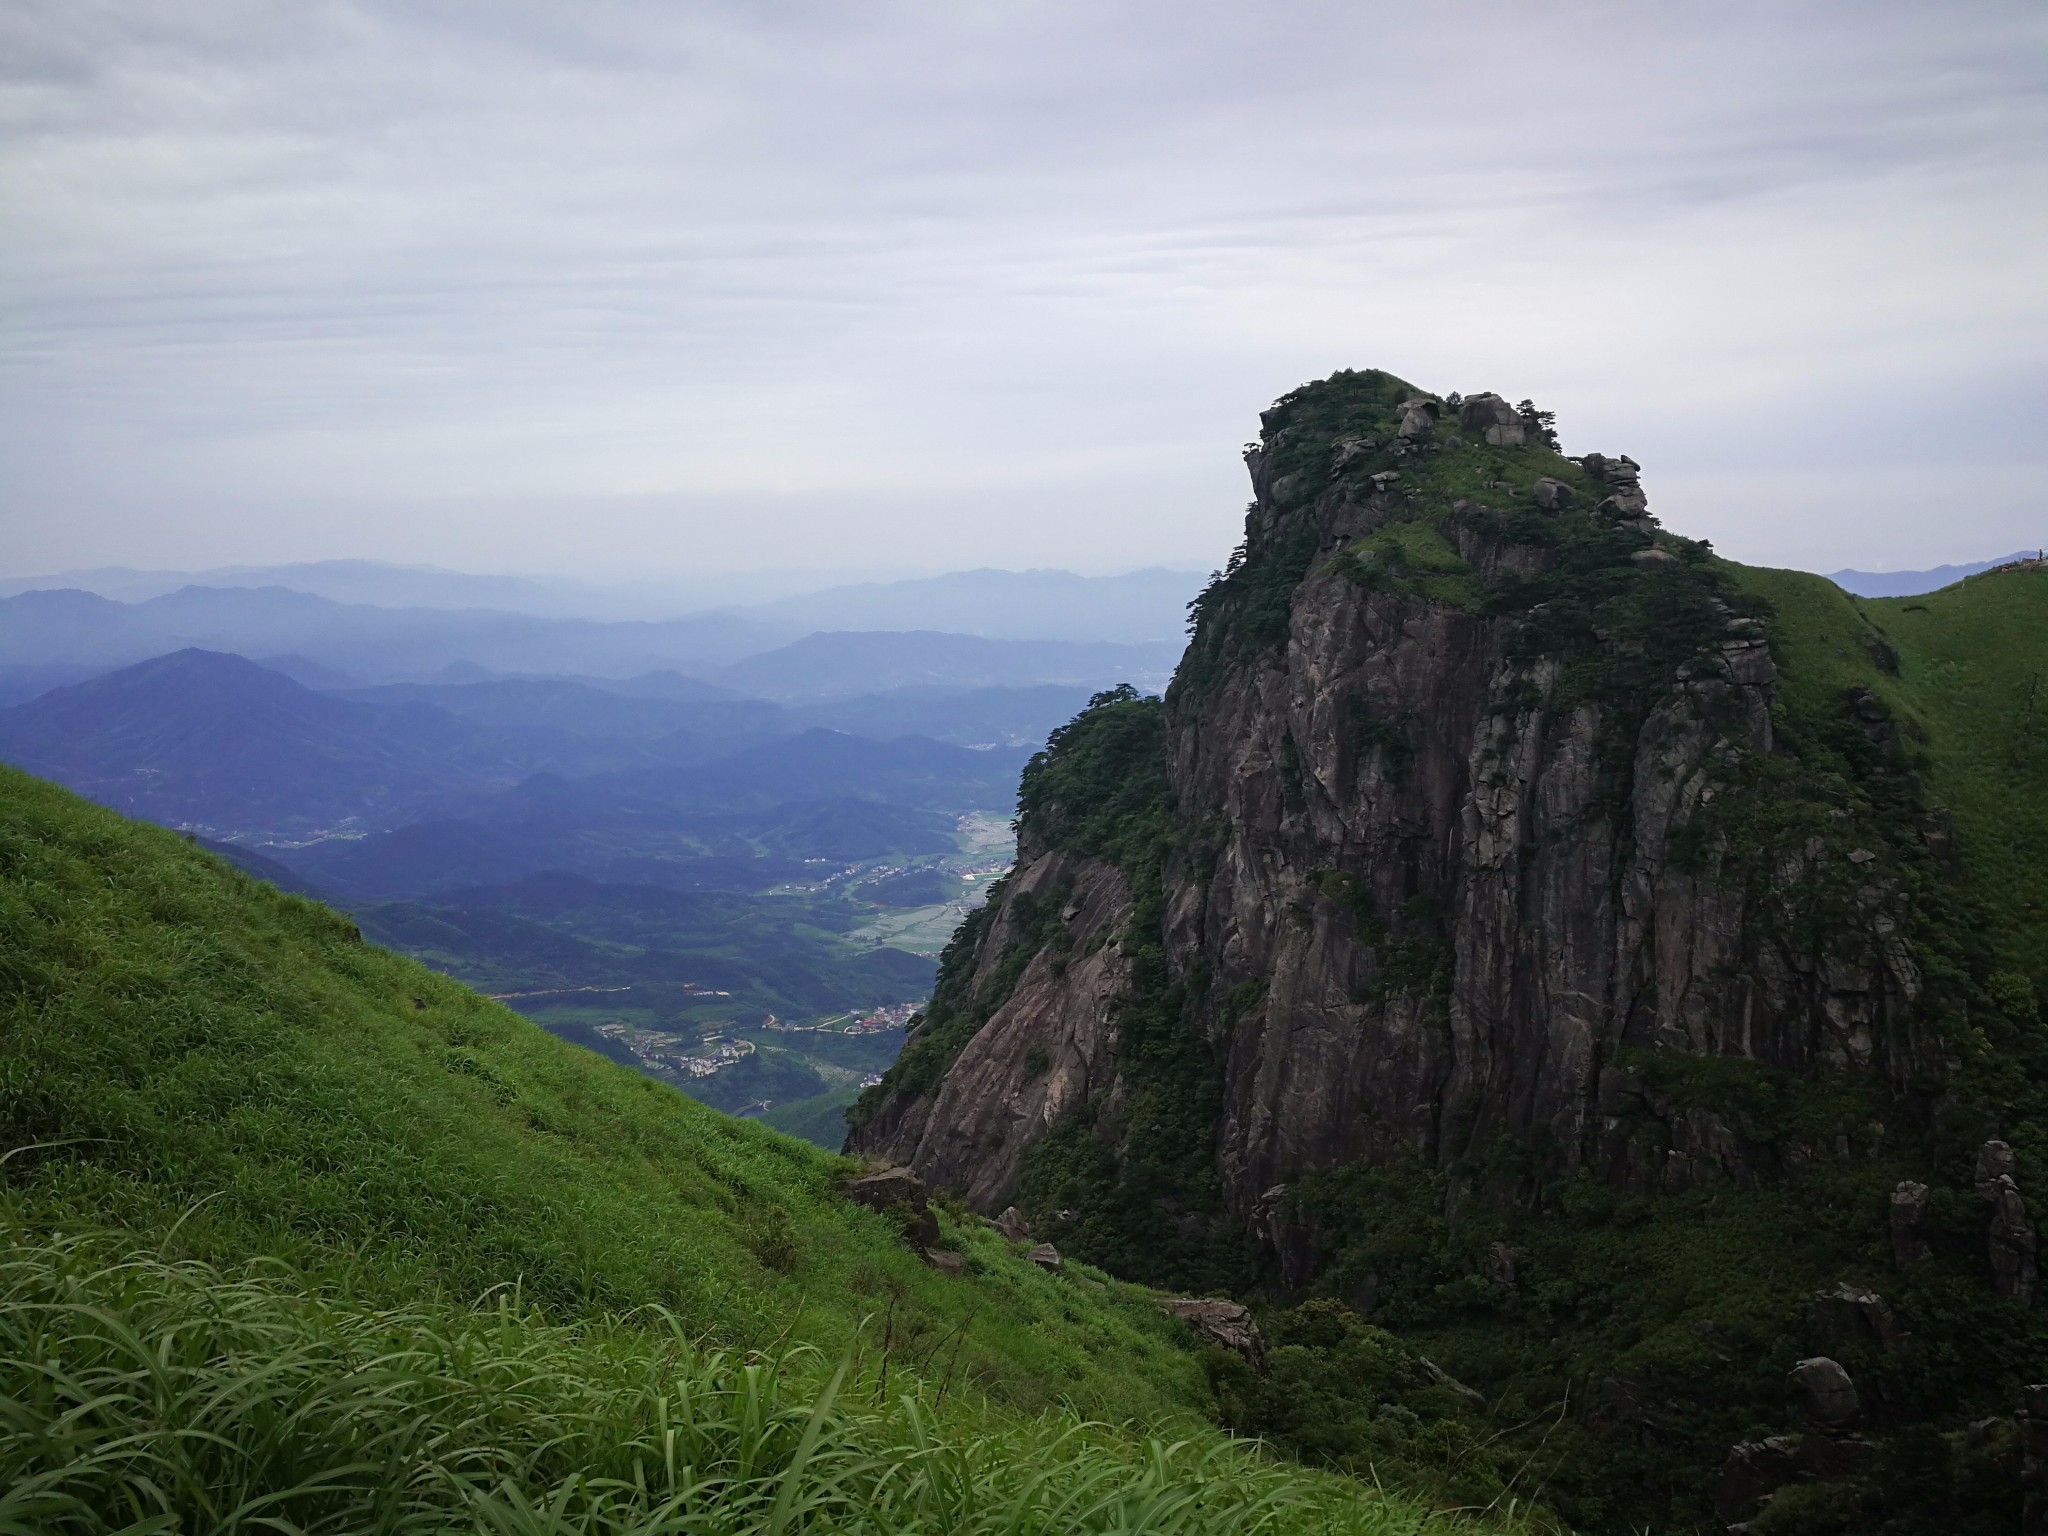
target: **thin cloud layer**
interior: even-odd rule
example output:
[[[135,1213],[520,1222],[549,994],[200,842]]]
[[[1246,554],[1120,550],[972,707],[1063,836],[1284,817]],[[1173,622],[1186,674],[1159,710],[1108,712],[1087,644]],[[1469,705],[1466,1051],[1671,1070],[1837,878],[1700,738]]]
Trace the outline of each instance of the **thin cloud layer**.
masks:
[[[1386,366],[1435,389],[1495,389],[1557,409],[1568,446],[1633,452],[1666,519],[1747,559],[1830,568],[1962,559],[2039,539],[2048,322],[2038,266],[2048,200],[2048,15],[2032,4],[1475,5],[1420,15],[1398,6],[1028,5],[88,4],[16,4],[0,22],[5,353],[0,373],[0,532],[15,570],[365,555],[495,569],[641,575],[747,567],[1217,564],[1234,539],[1245,493],[1235,450],[1272,396],[1340,366]]]

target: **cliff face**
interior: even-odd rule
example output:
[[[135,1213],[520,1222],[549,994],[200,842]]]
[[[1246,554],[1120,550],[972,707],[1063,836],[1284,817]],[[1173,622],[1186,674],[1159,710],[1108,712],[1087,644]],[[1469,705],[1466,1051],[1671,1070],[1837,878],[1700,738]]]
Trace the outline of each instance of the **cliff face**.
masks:
[[[1198,603],[1193,643],[1164,705],[1160,804],[1173,832],[1123,868],[1063,830],[1081,811],[1027,778],[1020,861],[992,916],[948,956],[955,997],[928,1020],[924,1080],[899,1072],[862,1106],[850,1147],[902,1161],[989,1211],[1016,1198],[1035,1143],[1078,1116],[1114,1158],[1133,1154],[1130,1101],[1143,1087],[1119,1052],[1120,1022],[1135,1008],[1170,1009],[1201,1072],[1211,1188],[1149,1197],[1183,1237],[1209,1224],[1254,1233],[1295,1284],[1318,1262],[1284,1194],[1304,1173],[1421,1160],[1503,1200],[1528,1202],[1582,1170],[1619,1189],[1647,1192],[1769,1176],[1786,1160],[1835,1151],[1785,1142],[1687,1086],[1722,1060],[1807,1080],[1847,1072],[1901,1091],[1939,1071],[1922,1029],[1900,868],[1925,856],[1890,722],[1877,706],[1846,748],[1869,783],[1849,792],[1772,739],[1777,683],[1768,618],[1708,550],[1658,529],[1631,460],[1558,455],[1545,418],[1488,396],[1442,400],[1373,372],[1308,386],[1264,414],[1244,549]],[[1157,942],[1163,975],[1135,983],[1127,950]],[[1035,944],[1014,987],[992,996],[990,978]],[[1087,715],[1051,753],[1075,752]],[[1124,698],[1104,710],[1160,708]]]

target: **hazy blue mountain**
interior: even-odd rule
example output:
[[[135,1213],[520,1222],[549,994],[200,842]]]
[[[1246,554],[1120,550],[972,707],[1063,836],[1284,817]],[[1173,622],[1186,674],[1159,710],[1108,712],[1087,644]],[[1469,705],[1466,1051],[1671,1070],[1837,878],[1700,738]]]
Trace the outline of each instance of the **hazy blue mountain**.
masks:
[[[853,797],[948,811],[995,810],[1007,812],[1014,807],[1018,774],[1030,751],[1014,747],[979,751],[916,737],[879,741],[819,728],[785,740],[754,747],[716,761],[682,769],[653,769],[612,776],[591,788],[616,788],[673,804],[734,809],[754,809],[800,801]]]
[[[341,696],[369,703],[405,701],[431,705],[477,723],[507,730],[558,730],[586,738],[630,740],[669,761],[695,761],[815,727],[883,740],[919,735],[958,745],[1037,745],[1085,704],[1091,688],[1060,684],[978,689],[910,688],[784,705],[750,698],[670,672],[616,682],[601,679],[511,678],[459,684],[406,683],[343,690]]]
[[[232,834],[262,831],[278,834],[370,817],[402,815],[457,790],[509,779],[522,770],[489,735],[438,710],[412,705],[377,708],[319,694],[239,656],[191,648],[53,691],[0,713],[0,756],[129,814]]]
[[[5,708],[31,700],[56,688],[78,683],[103,674],[109,668],[88,664],[30,664],[26,665],[0,665],[0,708]]]
[[[302,847],[266,850],[304,878],[346,897],[427,899],[461,888],[515,881],[537,873],[560,871],[603,882],[650,885],[672,890],[749,893],[815,877],[819,870],[806,860],[846,861],[897,854],[918,855],[952,852],[952,817],[868,800],[797,803],[747,815],[666,812],[630,825],[621,817],[552,816],[530,808],[484,811],[466,818],[425,820],[361,838],[332,839]]]
[[[805,860],[845,861],[953,852],[955,820],[960,811],[1011,807],[1022,753],[972,752],[927,741],[878,742],[818,730],[698,767],[647,769],[581,779],[541,773],[503,791],[471,797],[458,814],[437,816],[368,835],[264,850],[310,880],[344,895],[426,899],[462,887],[503,884],[538,872],[563,871],[601,882],[642,884],[673,890],[756,891],[818,874]]]
[[[2028,550],[1974,563],[1940,566],[1923,571],[1875,572],[1847,569],[1828,573],[1828,579],[1846,590],[1859,596],[1876,598],[1919,595],[1938,590],[1998,565],[2033,556],[2037,551]]]
[[[884,739],[914,735],[959,745],[1040,746],[1053,730],[1079,713],[1094,690],[1086,685],[1042,684],[1029,686],[973,689],[906,688],[836,700],[815,701],[787,706],[788,717],[805,724]]]
[[[1085,577],[1068,571],[979,569],[924,578],[845,585],[748,607],[742,613],[769,623],[780,622],[805,631],[935,630],[1000,639],[1020,639],[1181,643],[1188,604],[1209,578],[1203,572],[1154,568],[1111,576]]]
[[[390,684],[348,691],[344,696],[369,703],[404,702],[429,705],[478,724],[506,730],[550,729],[588,738],[614,738],[645,742],[686,738],[726,750],[793,733],[800,728],[781,706],[766,701],[743,699],[707,684],[699,684],[703,697],[691,698],[689,689],[668,693],[612,690],[591,681],[556,678],[511,678],[459,684]]]
[[[369,560],[332,560],[274,565],[235,565],[195,571],[149,571],[119,567],[0,579],[0,597],[36,590],[77,589],[126,603],[142,602],[187,587],[280,587],[345,603],[395,608],[486,609],[545,617],[603,620],[660,620],[742,603],[754,603],[819,586],[819,575],[793,572],[754,572],[688,580],[617,582],[479,574]]]
[[[813,631],[934,629],[994,638],[1140,641],[1173,639],[1182,632],[1186,604],[1207,580],[1203,572],[1157,568],[1094,578],[1058,570],[976,570],[913,578],[818,585],[822,573],[754,572],[673,581],[636,583],[477,574],[367,560],[335,560],[278,565],[240,565],[185,572],[107,568],[0,580],[0,595],[70,588],[133,605],[187,588],[282,588],[344,604],[446,610],[480,609],[558,619],[655,620],[722,611],[790,637]]]
[[[605,622],[547,618],[478,609],[446,610],[344,604],[283,588],[186,588],[144,601],[124,604],[78,591],[35,591],[0,600],[0,665],[125,665],[176,649],[199,647],[250,656],[283,655],[371,682],[428,679],[454,666],[477,669],[471,674],[587,674],[625,678],[671,668],[691,673],[721,666],[788,641],[791,633],[725,614],[654,622]]]
[[[1041,684],[1099,687],[1127,681],[1143,687],[1162,685],[1184,648],[1181,640],[1135,644],[1033,640],[998,640],[932,631],[819,633],[728,666],[712,675],[726,686],[754,696],[789,701],[842,697],[916,687],[970,689]]]

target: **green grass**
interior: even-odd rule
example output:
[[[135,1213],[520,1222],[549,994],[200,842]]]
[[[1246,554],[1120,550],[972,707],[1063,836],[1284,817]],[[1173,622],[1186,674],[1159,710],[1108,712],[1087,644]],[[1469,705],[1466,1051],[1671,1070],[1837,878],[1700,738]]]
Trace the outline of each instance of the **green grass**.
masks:
[[[776,1106],[759,1117],[762,1123],[824,1149],[835,1151],[844,1144],[846,1136],[846,1115],[862,1091],[857,1086],[847,1085],[810,1098]]]
[[[886,1377],[873,1351],[832,1362],[803,1347],[745,1356],[708,1348],[668,1313],[565,1326],[501,1293],[492,1307],[464,1315],[339,1304],[269,1275],[242,1278],[89,1242],[0,1245],[0,1347],[7,1411],[0,1419],[0,1529],[44,1533],[243,1531],[733,1536],[790,1532],[1153,1533],[1292,1531],[1397,1536],[1436,1522],[1331,1480],[1275,1467],[1213,1435],[1198,1443],[1134,1437],[1060,1413],[1027,1420],[945,1405],[947,1385]]]
[[[1418,1510],[1299,1470],[1265,1468],[1206,1425],[1215,1400],[1191,1340],[1141,1292],[1079,1265],[1043,1274],[975,1220],[943,1220],[968,1273],[950,1277],[920,1263],[890,1222],[831,1193],[844,1162],[758,1125],[731,1120],[573,1046],[415,963],[365,944],[341,916],[245,876],[170,832],[126,821],[27,776],[0,768],[0,1286],[0,1485],[13,1491],[0,1529],[51,1531],[256,1529],[665,1531],[1125,1529],[1248,1529],[1257,1504],[1277,1532],[1415,1529]],[[846,1359],[862,1362],[829,1403],[826,1382]],[[1125,1428],[1074,1428],[1075,1415]]]
[[[2048,800],[2048,571],[1990,572],[1925,597],[1867,602],[1860,606],[1900,653],[1899,692],[1926,726],[1936,792],[1953,817],[1964,876],[1972,888],[1983,891],[1997,924],[1999,946],[2041,985],[2048,977]]]

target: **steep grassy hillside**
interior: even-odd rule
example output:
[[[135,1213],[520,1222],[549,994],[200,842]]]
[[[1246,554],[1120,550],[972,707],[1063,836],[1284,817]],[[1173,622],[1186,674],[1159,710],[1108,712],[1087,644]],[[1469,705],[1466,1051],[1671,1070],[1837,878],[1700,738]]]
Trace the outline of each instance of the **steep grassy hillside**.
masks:
[[[1215,1405],[1195,1350],[1143,1293],[1080,1268],[1042,1274],[979,1222],[944,1220],[945,1238],[967,1261],[957,1278],[923,1266],[888,1221],[830,1193],[839,1161],[579,1051],[419,965],[366,945],[342,917],[260,883],[167,831],[132,823],[11,770],[0,770],[0,1392],[0,1528],[47,1531],[271,1529],[756,1531],[948,1529],[1390,1531],[1416,1529],[1421,1513],[1335,1479],[1262,1466],[1200,1425]],[[1180,1452],[1028,1415],[1069,1409],[1195,1441]]]

